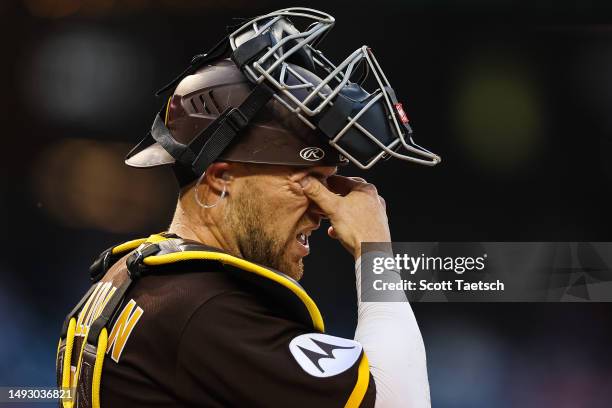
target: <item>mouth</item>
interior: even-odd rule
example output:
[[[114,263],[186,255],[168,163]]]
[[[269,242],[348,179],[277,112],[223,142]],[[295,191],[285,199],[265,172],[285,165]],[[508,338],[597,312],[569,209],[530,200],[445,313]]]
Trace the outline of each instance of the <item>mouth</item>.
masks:
[[[296,239],[298,246],[299,251],[301,256],[306,256],[309,254],[310,250],[309,246],[308,237],[310,236],[310,232],[301,232],[296,235]]]

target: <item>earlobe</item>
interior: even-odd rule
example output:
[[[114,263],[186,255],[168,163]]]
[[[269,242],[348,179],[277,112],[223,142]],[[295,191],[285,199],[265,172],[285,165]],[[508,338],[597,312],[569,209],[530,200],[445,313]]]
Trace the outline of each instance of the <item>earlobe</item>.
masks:
[[[203,201],[200,196],[199,188],[203,180],[205,176],[206,178],[206,173],[203,173],[197,182],[195,189],[195,199],[198,205],[204,209],[208,209],[212,208],[216,206],[224,199],[227,194],[227,182],[221,183],[222,187],[221,192],[217,200],[213,204],[209,204]]]

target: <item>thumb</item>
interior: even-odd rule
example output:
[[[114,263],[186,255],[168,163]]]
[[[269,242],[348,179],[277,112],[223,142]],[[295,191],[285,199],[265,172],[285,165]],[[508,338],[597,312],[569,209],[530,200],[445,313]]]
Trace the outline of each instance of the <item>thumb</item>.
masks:
[[[320,181],[315,178],[310,176],[305,176],[300,182],[304,194],[317,205],[325,214],[329,215],[335,209],[338,198],[336,194],[327,189]]]

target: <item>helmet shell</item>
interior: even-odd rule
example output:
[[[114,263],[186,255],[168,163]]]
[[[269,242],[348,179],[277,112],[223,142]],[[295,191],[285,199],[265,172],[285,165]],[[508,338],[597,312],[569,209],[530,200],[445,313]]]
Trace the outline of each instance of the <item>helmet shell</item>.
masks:
[[[258,113],[248,126],[234,139],[217,160],[250,163],[275,164],[297,166],[334,166],[346,163],[348,161],[326,142],[326,138],[320,130],[310,128],[280,102],[273,97]],[[223,59],[200,69],[195,73],[184,78],[176,88],[167,107],[165,122],[173,138],[183,144],[188,144],[220,115],[227,108],[239,106],[252,90],[253,86],[230,59]],[[150,167],[173,164],[175,160],[159,144],[155,143],[126,159],[127,164],[134,167]],[[316,84],[321,81],[315,74],[295,64],[292,68]],[[306,91],[297,89],[296,93]]]

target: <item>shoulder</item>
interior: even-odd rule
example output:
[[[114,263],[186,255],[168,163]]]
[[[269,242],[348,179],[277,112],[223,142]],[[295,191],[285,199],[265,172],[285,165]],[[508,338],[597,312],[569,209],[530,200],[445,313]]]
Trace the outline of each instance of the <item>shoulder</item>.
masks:
[[[257,336],[262,342],[267,338],[276,336],[280,332],[293,331],[297,332],[312,329],[302,323],[290,318],[283,310],[282,304],[273,299],[267,298],[249,288],[242,288],[236,285],[233,289],[219,292],[203,301],[191,314],[182,334],[182,344],[198,337],[197,332],[205,333],[210,341],[226,341],[225,335],[234,339],[241,338],[245,341],[255,341]]]
[[[228,293],[234,293],[242,290],[233,279],[221,271],[212,269],[194,272],[176,271],[142,277],[134,286],[128,296],[143,306],[144,312],[148,311],[151,319],[169,319],[173,321],[173,326],[178,328],[181,320],[187,321],[196,311],[215,297]]]

